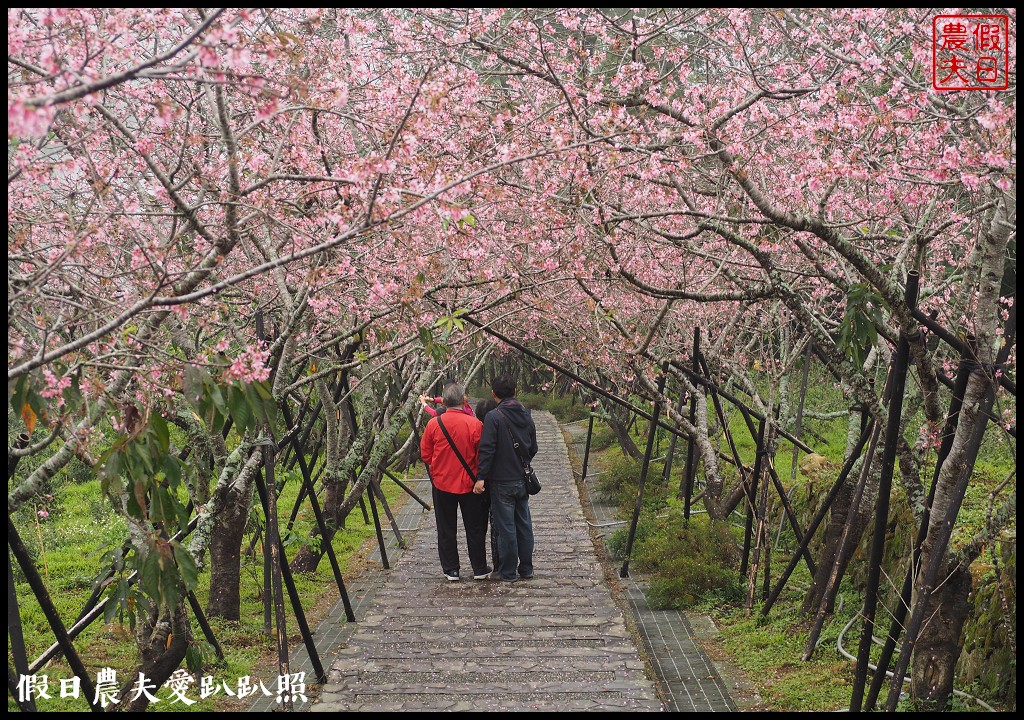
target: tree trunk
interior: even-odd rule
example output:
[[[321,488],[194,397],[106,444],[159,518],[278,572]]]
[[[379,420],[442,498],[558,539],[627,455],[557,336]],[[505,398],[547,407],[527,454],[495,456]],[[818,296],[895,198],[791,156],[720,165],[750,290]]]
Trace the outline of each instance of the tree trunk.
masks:
[[[241,483],[232,483],[225,488],[224,495],[210,540],[211,578],[207,611],[209,615],[232,620],[240,620],[240,564],[241,548],[252,496],[252,481]]]
[[[625,455],[634,459],[641,459],[643,455],[629,434],[626,426],[616,417],[614,413],[609,413],[607,422],[615,435],[624,454]]]
[[[321,536],[317,527],[313,528],[310,533],[310,537],[319,537],[318,542],[305,545],[300,549],[295,558],[289,565],[293,572],[314,572],[326,551],[326,545],[333,541],[333,537],[341,523],[339,517],[341,504],[345,496],[345,486],[334,478],[324,477],[324,496],[322,513],[327,530],[326,535]]]
[[[152,609],[139,618],[136,628],[136,639],[140,653],[141,661],[136,671],[130,674],[128,680],[118,693],[122,701],[110,708],[120,712],[144,712],[150,702],[145,693],[138,693],[139,697],[133,700],[133,689],[141,675],[144,674],[153,694],[166,682],[183,661],[191,639],[191,628],[185,609],[185,600],[183,596],[172,611],[163,606],[158,611]]]
[[[350,397],[342,403],[335,403],[326,382],[321,379],[316,382],[316,388],[324,409],[325,430],[323,442],[325,455],[325,470],[323,476],[324,497],[322,513],[327,530],[326,536],[320,537],[320,528],[314,527],[310,532],[311,542],[303,546],[290,565],[294,572],[311,572],[315,570],[326,551],[326,544],[331,542],[337,528],[341,526],[340,507],[344,497],[347,473],[341,469],[343,452],[342,446],[345,439],[355,438],[356,426],[355,411]],[[350,457],[345,460],[346,467],[354,467],[353,451],[362,452],[350,447]],[[348,385],[348,375],[343,373],[340,381],[343,387]]]
[[[911,694],[923,711],[946,711],[952,693],[956,666],[962,650],[960,641],[970,606],[968,601],[972,588],[972,577],[968,568],[958,566],[940,586],[930,596],[925,612],[928,621],[923,625],[915,647],[911,676]]]
[[[823,536],[823,544],[816,560],[816,572],[811,585],[804,599],[800,614],[814,615],[823,601],[825,591],[834,566],[847,521],[851,502],[853,497],[853,482],[849,477],[833,501]]]

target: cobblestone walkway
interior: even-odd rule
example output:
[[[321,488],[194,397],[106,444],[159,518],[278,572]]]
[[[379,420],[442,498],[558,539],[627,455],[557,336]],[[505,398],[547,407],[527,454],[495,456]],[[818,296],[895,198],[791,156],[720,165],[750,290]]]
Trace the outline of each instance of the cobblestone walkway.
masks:
[[[319,711],[664,711],[619,609],[609,591],[591,541],[560,430],[551,414],[536,412],[540,452],[533,463],[545,487],[531,502],[536,544],[534,579],[515,583],[465,580],[451,584],[440,575],[432,516],[423,515],[419,532],[405,534],[409,548],[396,560],[363,616],[357,610],[357,622],[334,659],[326,686],[308,709]],[[463,568],[470,568],[459,526]]]

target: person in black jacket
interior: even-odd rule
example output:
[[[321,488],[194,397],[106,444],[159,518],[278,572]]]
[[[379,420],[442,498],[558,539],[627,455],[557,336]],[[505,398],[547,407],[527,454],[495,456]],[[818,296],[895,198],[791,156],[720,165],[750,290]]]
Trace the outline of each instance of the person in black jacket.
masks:
[[[513,581],[532,578],[534,572],[533,561],[534,539],[527,492],[524,480],[524,464],[528,464],[537,453],[536,427],[529,410],[515,399],[515,382],[510,376],[499,376],[492,381],[492,392],[498,403],[495,409],[486,414],[479,449],[478,479],[473,492],[482,493],[489,489],[491,498],[491,521],[498,538],[498,561],[490,578],[498,580]],[[519,452],[515,450],[514,442],[519,443]]]
[[[490,491],[485,491],[481,493],[482,504],[489,522],[491,557],[491,564],[495,567],[499,565],[498,542],[498,537],[493,523],[490,519]],[[474,415],[484,424],[487,414],[491,411],[498,405],[498,401],[492,397],[479,400],[474,409]]]

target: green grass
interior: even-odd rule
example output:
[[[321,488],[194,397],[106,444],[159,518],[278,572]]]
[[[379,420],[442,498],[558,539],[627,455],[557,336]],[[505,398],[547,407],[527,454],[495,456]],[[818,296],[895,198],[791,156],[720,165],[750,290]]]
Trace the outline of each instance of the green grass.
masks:
[[[698,610],[712,616],[721,632],[722,644],[732,661],[752,679],[765,706],[770,710],[811,711],[833,711],[848,708],[855,665],[838,652],[836,640],[855,603],[847,603],[842,610],[830,619],[823,629],[820,643],[809,661],[800,660],[806,640],[806,630],[796,612],[799,606],[798,593],[790,591],[790,595],[774,607],[768,621],[763,621],[757,606],[748,616],[742,607],[708,604]]]
[[[124,521],[100,496],[98,480],[78,483],[67,481],[52,493],[47,517],[35,522],[37,509],[29,507],[15,515],[15,524],[47,583],[52,599],[66,627],[71,625],[91,592],[92,582],[101,570],[100,557],[107,547],[121,545],[128,532]],[[242,557],[240,622],[209,618],[214,635],[226,654],[224,663],[218,662],[210,647],[205,647],[203,674],[212,676],[219,688],[223,683],[236,690],[238,679],[245,676],[261,681],[276,696],[276,645],[263,632],[263,565],[259,543],[253,557]],[[73,642],[94,684],[99,670],[110,667],[117,672],[119,687],[138,663],[136,644],[129,628],[116,622],[105,625],[101,617]],[[312,630],[339,596],[329,562],[325,556],[314,574],[293,574],[307,620]],[[16,588],[29,663],[53,642],[53,634],[27,583],[16,568]],[[335,535],[333,545],[346,581],[357,568],[360,548],[376,538],[373,523],[365,524],[358,506],[347,519],[346,528]],[[198,682],[185,693],[188,698],[199,701],[192,705],[172,701],[169,689],[161,688],[155,694],[162,701],[151,705],[150,711],[242,711],[250,701],[226,696],[223,690],[201,701]],[[36,699],[40,711],[89,711],[85,699],[61,698],[59,679],[73,676],[64,659],[51,661],[38,675],[47,675],[52,699]],[[293,475],[280,494],[279,513],[283,530],[300,487]],[[304,537],[314,522],[308,500],[296,521],[295,538]],[[292,648],[302,641],[285,589],[286,623]],[[393,510],[404,501],[405,493],[387,478],[381,485]],[[209,591],[209,566],[201,573],[195,594],[204,608]],[[201,648],[206,642],[198,624],[192,616],[192,636]],[[248,547],[251,533],[247,531],[242,550]],[[18,711],[9,694],[8,710]],[[288,556],[293,558],[298,547],[288,547]],[[306,677],[307,691],[315,679]],[[253,511],[262,523],[262,510]],[[387,535],[386,516],[380,512]],[[13,664],[9,646],[8,661]]]

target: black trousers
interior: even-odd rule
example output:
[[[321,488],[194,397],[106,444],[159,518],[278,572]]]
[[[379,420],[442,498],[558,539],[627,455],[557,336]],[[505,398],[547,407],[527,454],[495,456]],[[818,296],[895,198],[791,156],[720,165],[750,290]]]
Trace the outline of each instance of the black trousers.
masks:
[[[450,574],[460,572],[460,557],[457,541],[457,513],[461,511],[466,537],[467,549],[474,575],[486,572],[488,567],[486,549],[486,540],[488,520],[488,508],[481,497],[473,493],[459,494],[445,492],[432,487],[432,496],[437,529],[439,558],[444,572]]]
[[[491,517],[491,493],[489,489],[481,493],[482,503],[486,519],[490,524],[490,534],[491,564],[493,568],[497,568],[499,564],[498,541],[497,531]]]

